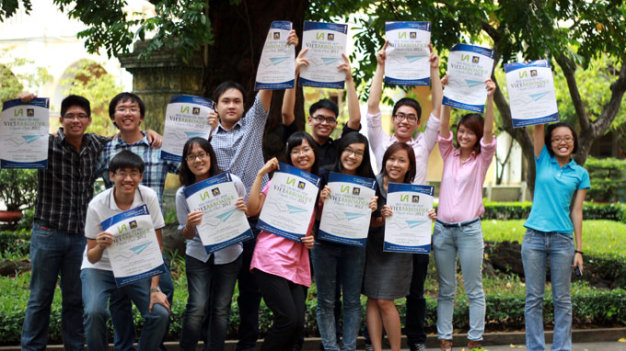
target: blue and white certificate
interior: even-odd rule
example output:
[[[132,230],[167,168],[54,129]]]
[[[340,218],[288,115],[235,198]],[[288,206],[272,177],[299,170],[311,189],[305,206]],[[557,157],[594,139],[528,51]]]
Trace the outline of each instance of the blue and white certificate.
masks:
[[[428,213],[433,204],[433,199],[434,187],[421,185],[407,184],[389,183],[388,187],[387,204],[392,208],[392,216],[385,218],[385,230],[383,250],[387,252],[417,253],[426,254],[430,253],[432,226],[432,220],[428,217]]]
[[[232,180],[230,173],[226,172],[188,186],[183,189],[190,212],[197,211],[202,211],[202,221],[196,228],[198,234],[205,249],[209,254],[227,247],[254,237],[249,225],[245,212],[237,209],[235,204],[239,196]]]
[[[29,102],[23,102],[19,99],[4,101],[0,121],[0,168],[46,169],[47,165],[49,140],[49,98],[36,98]]]
[[[257,71],[255,86],[255,90],[278,90],[294,88],[295,80],[295,46],[287,44],[288,35],[292,28],[292,23],[288,21],[272,21],[261,55]]]
[[[322,88],[343,89],[345,80],[345,73],[338,70],[337,66],[344,62],[342,55],[346,49],[347,35],[348,25],[341,24],[304,21],[304,25],[302,49],[309,48],[306,57],[309,61],[309,65],[302,67],[300,74],[300,84],[303,86],[309,86]]]
[[[280,170],[274,173],[258,221],[257,228],[286,238],[298,242],[306,235],[315,209],[319,185],[319,177],[284,163],[279,163]]]
[[[448,83],[444,89],[443,104],[449,106],[474,112],[483,113],[487,94],[485,81],[490,78],[493,68],[493,50],[477,46],[465,44],[456,44],[450,50],[447,67]]]
[[[111,265],[117,287],[126,285],[164,273],[166,270],[151,217],[146,204],[115,215],[103,221],[101,226],[105,232],[113,234],[115,243],[106,249]]]
[[[552,72],[548,60],[538,60],[527,63],[513,63],[504,65],[513,127],[521,127],[558,121],[559,117]]]
[[[426,86],[430,85],[430,62],[429,64],[430,52],[428,45],[430,43],[431,31],[430,22],[386,22],[386,32],[385,36],[389,44],[386,50],[385,71],[385,84],[394,85],[419,86]]]
[[[172,97],[167,106],[164,127],[163,141],[161,152],[161,159],[180,162],[182,158],[183,147],[187,140],[197,136],[208,140],[211,129],[208,120],[209,113],[214,111],[215,107],[215,103],[209,99],[201,97],[186,95],[180,95]]]
[[[321,217],[319,228],[318,239],[320,239],[354,246],[365,247],[367,239],[371,216],[372,211],[369,207],[369,203],[375,195],[376,181],[372,179],[330,172],[328,185],[330,188],[330,197],[325,201]]]

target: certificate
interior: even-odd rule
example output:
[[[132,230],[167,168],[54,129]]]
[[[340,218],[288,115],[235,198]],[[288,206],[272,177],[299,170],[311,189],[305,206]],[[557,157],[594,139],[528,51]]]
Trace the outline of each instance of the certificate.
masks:
[[[513,127],[521,127],[558,121],[559,117],[552,73],[550,66],[547,60],[539,60],[528,63],[513,63],[504,65],[512,119]]]
[[[126,285],[161,274],[166,271],[158,241],[151,217],[146,204],[133,209],[117,214],[103,221],[101,225],[105,232],[113,234],[115,243],[106,249],[111,265],[117,287]]]
[[[298,242],[306,235],[315,209],[319,184],[319,177],[284,163],[279,163],[280,170],[275,172],[268,190],[263,207],[258,220],[257,228],[286,238]]]
[[[295,46],[287,44],[288,35],[292,27],[292,23],[288,21],[273,21],[270,27],[263,49],[259,63],[256,77],[255,90],[278,90],[294,88],[295,82]]]
[[[182,158],[183,147],[187,140],[196,137],[208,139],[210,134],[211,128],[208,121],[208,117],[209,113],[214,111],[215,103],[209,99],[195,96],[185,95],[173,96],[167,106],[165,120],[164,132],[161,153],[161,159],[180,162]]]
[[[430,85],[430,51],[427,45],[430,43],[431,31],[430,22],[386,22],[386,32],[385,36],[389,44],[386,50],[385,71],[385,84],[395,85],[418,86],[426,86]]]
[[[324,240],[330,241],[353,246],[365,247],[367,239],[371,216],[372,211],[369,207],[369,203],[375,194],[376,182],[374,179],[365,178],[331,172],[329,176],[330,197],[324,203],[319,229],[318,238]]]
[[[385,218],[385,230],[383,250],[387,252],[418,253],[426,254],[430,253],[432,226],[432,221],[428,216],[428,211],[432,208],[433,200],[434,187],[421,185],[407,184],[389,183],[388,188],[387,205],[389,205],[393,211],[392,216]]]
[[[487,94],[485,81],[490,78],[493,68],[493,50],[477,46],[464,44],[456,44],[451,48],[447,64],[448,83],[444,89],[443,104],[449,106],[474,112],[483,113]]]
[[[238,210],[235,205],[239,196],[232,180],[230,173],[222,173],[208,179],[193,184],[184,188],[183,191],[190,211],[202,211],[202,222],[195,228],[205,249],[209,254],[227,247],[254,237],[249,225],[245,212]]]
[[[303,86],[309,86],[323,88],[340,89],[344,89],[345,73],[338,70],[337,66],[344,62],[342,55],[345,51],[346,47],[347,33],[348,28],[346,24],[341,24],[305,21],[304,24],[302,49],[309,48],[306,57],[309,61],[309,66],[302,67],[300,75],[300,84]]]
[[[36,98],[29,102],[23,102],[19,99],[4,101],[0,121],[0,168],[47,169],[49,138],[49,98]]]

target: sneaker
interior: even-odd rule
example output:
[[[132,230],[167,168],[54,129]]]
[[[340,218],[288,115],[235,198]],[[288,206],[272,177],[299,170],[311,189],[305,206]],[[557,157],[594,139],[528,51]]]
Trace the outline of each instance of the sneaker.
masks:
[[[452,351],[452,347],[453,341],[451,340],[446,340],[442,339],[441,341],[440,339],[441,345],[441,351]]]
[[[413,344],[409,344],[410,351],[426,351],[426,348],[425,344],[419,343],[411,343]]]
[[[476,349],[482,350],[481,340],[476,341],[472,340],[469,340],[468,345],[468,351]]]
[[[368,351],[373,351],[374,349],[372,345],[370,344],[365,344],[365,349],[363,350]]]

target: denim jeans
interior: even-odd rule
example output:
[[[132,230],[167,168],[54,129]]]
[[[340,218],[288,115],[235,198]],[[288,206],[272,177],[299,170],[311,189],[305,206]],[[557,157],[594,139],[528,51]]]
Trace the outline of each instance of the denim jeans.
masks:
[[[223,350],[230,317],[230,308],[235,285],[242,262],[241,256],[231,263],[218,265],[213,263],[213,255],[206,263],[186,255],[186,272],[188,284],[189,295],[182,322],[182,329],[180,337],[180,350],[196,350],[197,344],[202,335],[203,317],[208,309],[208,317],[207,344],[204,349],[215,351]]]
[[[80,275],[83,285],[82,293],[85,306],[84,321],[85,334],[89,351],[108,350],[106,321],[109,315],[106,307],[112,294],[118,290],[122,290],[125,295],[129,296],[136,306],[144,319],[144,326],[138,344],[138,350],[157,350],[162,339],[167,330],[169,314],[166,308],[159,304],[153,305],[152,312],[149,312],[150,296],[150,279],[145,279],[117,289],[112,271],[88,268],[82,270]]]
[[[555,322],[552,347],[552,351],[563,350],[571,350],[571,338],[572,306],[570,294],[570,282],[575,248],[572,234],[550,233],[527,229],[522,245],[522,258],[526,283],[525,326],[526,324],[526,343],[528,351],[545,350],[545,345],[543,323],[543,301],[545,286],[547,262],[549,259]]]
[[[336,337],[335,303],[336,299],[336,285],[340,284],[343,291],[343,351],[352,351],[356,349],[356,341],[360,326],[361,314],[360,295],[364,271],[366,248],[330,243],[320,240],[315,243],[311,255],[317,290],[317,321],[323,345],[325,351],[340,351]],[[337,276],[338,265],[340,270],[340,282]]]
[[[58,277],[61,276],[62,308],[62,334],[65,350],[84,350],[83,344],[84,334],[82,322],[83,311],[81,293],[80,269],[86,240],[83,235],[66,233],[43,227],[35,222],[33,225],[30,250],[31,268],[30,296],[26,310],[21,338],[22,350],[45,350],[48,339],[48,331],[51,306]]]
[[[133,318],[132,308],[130,299],[123,289],[112,292],[110,299],[110,307],[112,322],[114,329],[114,351],[134,351],[135,329]],[[173,305],[173,301],[174,287],[172,279],[168,260],[165,255],[162,255],[166,270],[166,272],[160,275],[159,287],[167,297],[171,307]],[[162,342],[158,349],[162,351],[167,351]],[[167,335],[167,329],[169,329],[169,323],[164,336],[164,339]]]
[[[470,224],[459,227],[444,227],[439,221],[435,225],[433,236],[433,248],[438,277],[439,286],[437,310],[437,330],[439,339],[452,340],[453,328],[452,324],[454,308],[454,299],[456,287],[456,280],[457,254],[459,258],[465,289],[469,304],[469,324],[468,339],[478,341],[483,339],[485,312],[485,298],[482,286],[482,278],[481,274],[484,248],[482,229],[480,220]]]

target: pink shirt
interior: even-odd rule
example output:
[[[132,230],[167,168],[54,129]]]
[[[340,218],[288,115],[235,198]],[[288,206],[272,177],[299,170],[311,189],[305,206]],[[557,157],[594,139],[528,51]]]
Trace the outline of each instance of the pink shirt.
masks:
[[[445,138],[438,136],[439,147],[444,163],[443,173],[440,190],[437,217],[444,222],[451,223],[463,222],[480,217],[484,212],[482,197],[483,186],[486,174],[496,150],[496,139],[494,135],[490,144],[486,144],[482,138],[480,139],[481,151],[478,155],[473,151],[468,159],[462,162],[460,160],[460,150],[453,147],[453,136],[451,131],[449,137]]]
[[[309,250],[302,244],[265,231],[261,231],[257,238],[256,244],[250,266],[250,270],[256,269],[264,272],[284,278],[296,284],[303,285],[310,288],[311,282],[311,275],[309,259]],[[312,216],[307,235],[310,235],[313,225],[315,216]],[[267,194],[271,181],[271,179],[263,189],[262,193]]]

